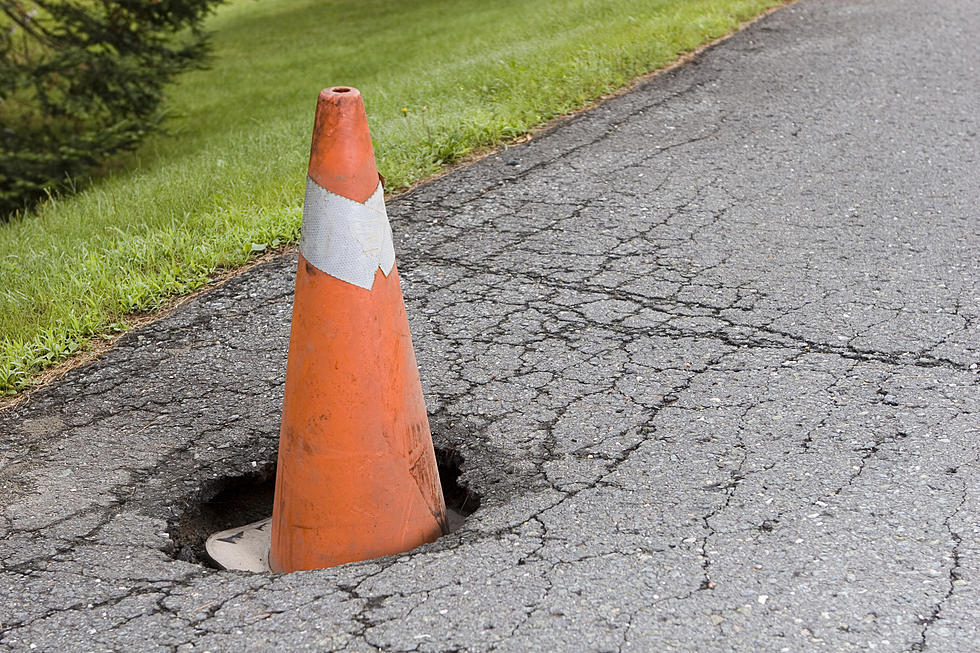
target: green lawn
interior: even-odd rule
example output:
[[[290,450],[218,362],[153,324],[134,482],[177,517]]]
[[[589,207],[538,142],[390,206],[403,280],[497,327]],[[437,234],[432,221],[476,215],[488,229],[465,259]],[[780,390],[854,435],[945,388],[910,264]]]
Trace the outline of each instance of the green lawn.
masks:
[[[50,202],[35,213],[0,227],[0,395],[26,387],[39,371],[86,347],[90,339],[126,329],[126,314],[152,309],[171,297],[204,285],[216,268],[241,265],[261,247],[297,238],[316,93],[325,85],[356,85],[365,97],[379,165],[393,190],[433,173],[473,149],[510,139],[557,115],[571,111],[731,29],[781,0],[476,0],[333,0],[234,0],[209,19],[215,51],[210,69],[184,75],[170,93],[168,133],[153,138],[79,195]]]

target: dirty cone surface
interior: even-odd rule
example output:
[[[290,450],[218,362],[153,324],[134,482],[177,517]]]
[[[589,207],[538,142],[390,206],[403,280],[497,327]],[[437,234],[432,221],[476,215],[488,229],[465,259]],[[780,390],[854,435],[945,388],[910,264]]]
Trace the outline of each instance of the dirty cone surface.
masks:
[[[980,6],[970,2],[802,1],[764,20],[686,65],[532,140],[413,191],[388,206],[435,445],[462,459],[460,482],[481,495],[480,506],[457,531],[409,553],[317,571],[276,575],[214,570],[170,539],[181,515],[219,494],[226,482],[273,464],[278,436],[295,256],[263,264],[124,339],[98,362],[74,371],[0,417],[0,646],[16,650],[129,649],[192,650],[726,650],[972,650],[980,638],[980,471],[978,467],[978,141]]]
[[[392,235],[383,200],[383,185],[376,168],[363,98],[356,88],[342,86],[322,89],[317,101],[300,241],[284,396],[268,565],[275,573],[317,569],[405,552],[448,533],[448,522],[420,379],[393,249]],[[212,555],[222,566],[233,568],[218,556]]]

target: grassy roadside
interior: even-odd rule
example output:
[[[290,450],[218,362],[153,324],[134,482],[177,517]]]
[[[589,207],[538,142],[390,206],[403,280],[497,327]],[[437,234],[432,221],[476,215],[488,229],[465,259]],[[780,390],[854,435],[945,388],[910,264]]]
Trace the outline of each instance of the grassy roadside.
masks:
[[[0,395],[26,387],[38,372],[86,347],[91,338],[127,329],[126,314],[150,309],[206,283],[216,268],[240,265],[267,246],[297,238],[313,109],[319,88],[334,84],[355,84],[365,95],[380,170],[395,190],[433,173],[471,150],[514,137],[559,114],[573,110],[719,36],[782,0],[549,0],[540,2],[456,0],[385,1],[233,0],[209,20],[215,47],[211,69],[187,74],[171,92],[169,134],[156,137],[80,195],[46,203],[36,213],[0,227]]]

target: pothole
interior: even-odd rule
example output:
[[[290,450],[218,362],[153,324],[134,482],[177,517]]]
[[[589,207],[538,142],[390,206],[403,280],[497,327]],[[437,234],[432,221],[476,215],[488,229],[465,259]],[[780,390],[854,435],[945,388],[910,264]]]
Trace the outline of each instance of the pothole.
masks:
[[[208,537],[217,532],[255,522],[270,516],[273,508],[276,464],[267,464],[248,474],[215,480],[202,489],[197,502],[187,506],[181,514],[170,522],[169,534],[174,545],[172,555],[177,559],[215,569],[222,568],[206,553],[205,544]],[[450,532],[458,529],[467,517],[479,508],[481,498],[460,481],[463,457],[457,450],[446,447],[436,447],[435,451],[444,498],[450,516],[449,523]]]

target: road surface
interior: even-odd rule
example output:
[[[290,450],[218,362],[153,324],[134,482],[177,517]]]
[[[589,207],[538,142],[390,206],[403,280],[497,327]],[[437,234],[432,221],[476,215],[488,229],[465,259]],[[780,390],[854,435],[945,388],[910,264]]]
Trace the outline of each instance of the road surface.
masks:
[[[389,205],[402,277],[436,445],[462,459],[462,482],[481,504],[452,535],[405,555],[309,573],[263,575],[218,571],[193,562],[196,507],[238,477],[259,478],[275,459],[295,259],[290,255],[259,266],[126,337],[100,360],[72,372],[0,417],[0,646],[16,650],[238,650],[980,651],[980,406],[978,372],[980,149],[980,3],[963,0],[804,0],[776,13],[684,65],[525,143],[418,188]]]

